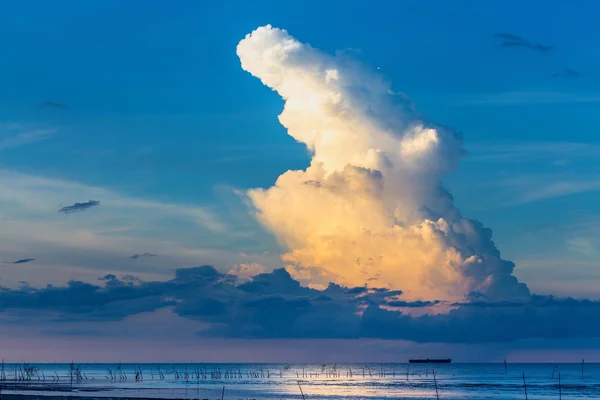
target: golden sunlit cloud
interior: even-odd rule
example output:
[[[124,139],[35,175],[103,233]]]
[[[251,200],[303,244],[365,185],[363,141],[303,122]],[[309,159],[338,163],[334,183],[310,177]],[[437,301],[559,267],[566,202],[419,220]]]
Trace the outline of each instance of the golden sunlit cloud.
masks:
[[[254,31],[239,43],[237,51],[242,67],[280,95],[286,102],[279,120],[293,138],[306,145],[313,155],[310,165],[306,170],[284,172],[272,188],[249,190],[248,195],[255,207],[258,220],[268,228],[289,251],[283,257],[291,274],[303,283],[312,287],[323,287],[332,282],[347,286],[383,287],[403,290],[407,299],[462,300],[476,293],[491,299],[517,298],[529,295],[529,290],[512,275],[514,264],[502,259],[491,238],[491,231],[477,222],[463,217],[439,179],[454,167],[464,153],[461,140],[454,132],[419,119],[404,95],[392,92],[390,85],[379,75],[342,54],[330,56],[296,40],[285,31],[267,25]]]

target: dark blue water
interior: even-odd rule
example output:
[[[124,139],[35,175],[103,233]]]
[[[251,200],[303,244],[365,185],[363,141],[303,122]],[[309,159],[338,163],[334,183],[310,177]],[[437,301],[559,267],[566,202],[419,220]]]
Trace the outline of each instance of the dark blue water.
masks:
[[[582,364],[508,364],[506,370],[504,364],[445,364],[435,365],[413,364],[351,364],[331,365],[253,364],[75,364],[72,375],[68,364],[5,364],[1,382],[3,393],[20,393],[42,395],[61,393],[82,396],[175,398],[190,399],[272,399],[302,399],[302,392],[306,399],[436,399],[436,390],[440,399],[525,399],[525,389],[528,399],[574,399],[600,399],[600,364],[584,364],[582,373]]]

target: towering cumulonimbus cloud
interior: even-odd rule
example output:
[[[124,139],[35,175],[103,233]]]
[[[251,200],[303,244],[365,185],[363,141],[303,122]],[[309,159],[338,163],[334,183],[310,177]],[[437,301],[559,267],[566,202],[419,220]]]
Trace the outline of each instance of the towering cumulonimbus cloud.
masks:
[[[463,217],[439,178],[454,167],[464,153],[460,137],[452,131],[420,119],[404,96],[392,91],[389,84],[379,75],[342,54],[331,56],[298,41],[283,30],[268,25],[256,29],[238,44],[237,51],[242,67],[280,95],[286,102],[279,120],[293,138],[305,144],[312,153],[311,165],[305,170],[284,172],[272,188],[249,190],[248,195],[255,207],[257,217],[289,250],[283,257],[289,272],[303,283],[319,288],[333,282],[350,287],[365,285],[403,290],[403,298],[419,300],[461,300],[475,296],[495,300],[528,297],[529,289],[512,275],[515,264],[502,259],[491,237],[491,231],[478,222]]]

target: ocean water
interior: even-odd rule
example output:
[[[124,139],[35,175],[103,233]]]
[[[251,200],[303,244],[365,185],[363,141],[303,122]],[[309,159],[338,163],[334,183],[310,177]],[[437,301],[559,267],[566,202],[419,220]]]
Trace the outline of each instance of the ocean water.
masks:
[[[509,364],[465,364],[406,364],[341,364],[335,365],[253,364],[75,364],[73,375],[68,364],[4,364],[0,376],[0,384],[3,394],[29,394],[37,396],[63,394],[70,396],[182,399],[303,399],[373,399],[465,399],[526,399],[552,399],[600,399],[600,364],[584,364],[582,373],[582,364]]]

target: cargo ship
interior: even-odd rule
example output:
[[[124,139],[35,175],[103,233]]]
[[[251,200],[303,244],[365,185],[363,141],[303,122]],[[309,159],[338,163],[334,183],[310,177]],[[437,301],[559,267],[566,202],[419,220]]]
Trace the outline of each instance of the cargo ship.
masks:
[[[451,363],[451,359],[411,359],[410,358],[409,363],[411,363],[432,364],[434,364]]]

